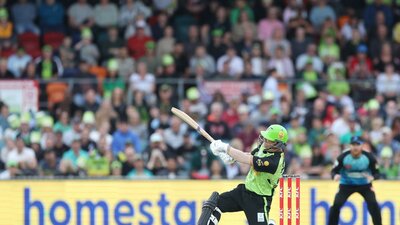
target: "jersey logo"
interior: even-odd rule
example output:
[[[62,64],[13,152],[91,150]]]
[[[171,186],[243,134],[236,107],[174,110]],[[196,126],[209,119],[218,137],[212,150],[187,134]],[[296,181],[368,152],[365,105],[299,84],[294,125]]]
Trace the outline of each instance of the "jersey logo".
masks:
[[[263,164],[261,159],[257,159],[257,161],[256,162],[259,167],[263,165],[261,164]]]
[[[265,167],[269,166],[269,162],[267,161],[265,161],[264,164],[264,166],[267,166]]]
[[[265,222],[265,220],[264,213],[257,213],[257,222]]]
[[[284,136],[284,132],[282,131],[281,130],[278,134],[278,138],[281,140],[282,140]]]
[[[349,169],[353,168],[352,167],[352,165],[350,164],[346,164],[345,163],[344,168]]]

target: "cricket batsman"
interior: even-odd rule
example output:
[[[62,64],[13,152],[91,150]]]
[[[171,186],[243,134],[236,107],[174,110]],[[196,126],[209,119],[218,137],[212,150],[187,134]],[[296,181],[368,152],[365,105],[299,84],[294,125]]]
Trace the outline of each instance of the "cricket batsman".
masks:
[[[278,185],[279,180],[283,174],[285,165],[284,160],[284,152],[288,138],[287,130],[281,125],[274,124],[268,127],[265,131],[260,131],[259,146],[250,153],[246,153],[230,146],[220,140],[213,141],[210,145],[212,152],[219,157],[226,163],[232,163],[235,161],[242,163],[249,164],[251,168],[245,180],[244,184],[240,184],[233,190],[225,192],[220,195],[215,191],[208,200],[204,203],[202,213],[198,221],[198,225],[217,225],[221,217],[221,213],[230,212],[244,211],[249,225],[264,225],[268,224],[269,217],[268,217],[272,201],[274,190]]]
[[[338,157],[332,170],[332,178],[336,181],[340,181],[339,190],[336,195],[333,204],[330,209],[328,225],[338,225],[340,210],[346,201],[352,194],[357,192],[362,195],[367,204],[368,210],[372,218],[374,225],[382,225],[381,211],[376,199],[375,193],[372,187],[372,180],[379,178],[379,174],[377,161],[373,155],[363,150],[362,147],[363,142],[361,138],[357,136],[351,138],[350,150],[346,150]]]

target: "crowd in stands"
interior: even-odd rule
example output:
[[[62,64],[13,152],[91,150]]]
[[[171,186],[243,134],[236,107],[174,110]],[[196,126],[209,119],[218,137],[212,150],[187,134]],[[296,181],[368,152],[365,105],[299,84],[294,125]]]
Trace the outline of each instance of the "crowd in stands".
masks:
[[[240,164],[225,165],[210,152],[207,141],[170,112],[171,107],[177,107],[191,115],[216,139],[227,141],[234,147],[249,152],[258,145],[260,131],[275,122],[288,128],[289,138],[286,154],[286,174],[299,174],[304,177],[328,179],[336,157],[349,146],[351,136],[360,136],[366,141],[363,148],[377,156],[383,179],[395,179],[400,177],[400,21],[400,2],[389,0],[115,0],[76,0],[72,1],[44,0],[0,0],[0,80],[35,80],[39,83],[41,105],[39,111],[13,112],[4,98],[0,105],[0,179],[31,176],[125,177],[134,179],[163,178],[217,179],[224,178],[231,179],[246,175],[250,167]],[[210,94],[204,87],[204,81],[251,81],[260,84],[260,91],[238,89],[235,96],[225,96],[220,90]],[[183,92],[179,92],[178,84],[184,81]]]

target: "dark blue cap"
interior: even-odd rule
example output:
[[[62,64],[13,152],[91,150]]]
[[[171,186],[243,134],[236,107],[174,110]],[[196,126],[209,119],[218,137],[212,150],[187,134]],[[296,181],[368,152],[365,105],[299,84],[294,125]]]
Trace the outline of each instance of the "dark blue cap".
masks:
[[[360,145],[364,143],[364,141],[360,138],[362,137],[357,136],[353,136],[351,139],[350,143],[352,144],[356,144]]]
[[[362,44],[360,44],[357,48],[357,52],[362,53],[367,53],[368,49],[368,47],[366,45]]]

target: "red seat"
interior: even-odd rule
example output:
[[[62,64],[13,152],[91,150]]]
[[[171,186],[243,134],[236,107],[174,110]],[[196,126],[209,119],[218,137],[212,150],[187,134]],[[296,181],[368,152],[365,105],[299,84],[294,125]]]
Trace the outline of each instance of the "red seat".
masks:
[[[18,41],[19,45],[25,49],[25,51],[33,57],[36,57],[40,55],[40,41],[39,36],[31,32],[25,32],[27,33],[23,33],[18,36]]]
[[[53,47],[54,49],[58,49],[61,45],[65,36],[63,33],[55,32],[48,32],[43,35],[43,42],[45,45],[49,45]]]

